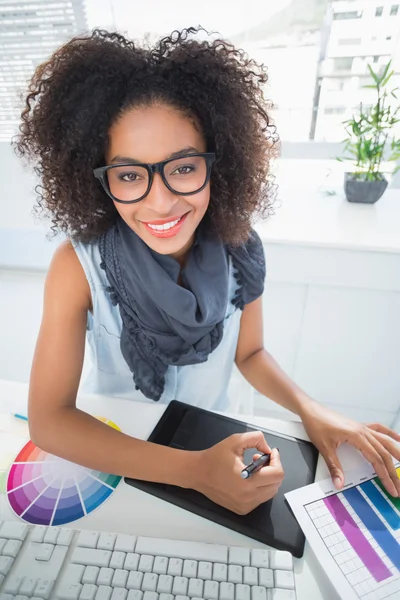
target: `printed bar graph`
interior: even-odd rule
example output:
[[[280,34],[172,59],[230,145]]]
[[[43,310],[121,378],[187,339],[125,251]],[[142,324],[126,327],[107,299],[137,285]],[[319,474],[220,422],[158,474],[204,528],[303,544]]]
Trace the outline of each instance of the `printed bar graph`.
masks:
[[[386,499],[387,495],[383,496],[382,494],[372,481],[369,481],[362,484],[360,487],[375,507],[392,529],[396,531],[400,529],[400,516],[392,506]]]
[[[344,491],[343,495],[352,507],[365,526],[388,557],[398,570],[400,570],[400,545],[376,514],[357,488],[355,487]]]
[[[399,512],[400,510],[400,498],[396,498],[392,496],[387,492],[379,478],[375,478],[374,480],[379,487],[380,487],[382,491],[385,495],[391,502],[396,508]],[[398,477],[400,478],[400,466],[397,470]]]
[[[391,573],[379,556],[375,551],[345,507],[337,495],[327,497],[323,500],[335,520],[338,524],[344,535],[350,544],[362,561],[365,566],[378,583],[390,577]]]

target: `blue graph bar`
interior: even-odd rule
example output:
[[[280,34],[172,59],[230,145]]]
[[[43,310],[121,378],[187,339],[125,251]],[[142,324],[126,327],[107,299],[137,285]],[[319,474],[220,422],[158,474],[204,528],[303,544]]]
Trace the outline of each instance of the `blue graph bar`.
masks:
[[[356,487],[344,491],[343,495],[379,545],[396,568],[400,570],[400,544],[392,535],[358,490]]]
[[[366,495],[374,506],[386,521],[393,530],[400,530],[400,517],[389,502],[386,499],[375,485],[371,481],[367,481],[360,486]]]

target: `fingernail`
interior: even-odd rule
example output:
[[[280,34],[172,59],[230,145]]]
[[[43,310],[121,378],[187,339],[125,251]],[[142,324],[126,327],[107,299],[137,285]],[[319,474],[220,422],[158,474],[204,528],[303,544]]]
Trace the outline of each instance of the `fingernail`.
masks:
[[[336,489],[340,489],[342,486],[342,482],[340,477],[335,477],[333,480],[334,484],[336,488]]]

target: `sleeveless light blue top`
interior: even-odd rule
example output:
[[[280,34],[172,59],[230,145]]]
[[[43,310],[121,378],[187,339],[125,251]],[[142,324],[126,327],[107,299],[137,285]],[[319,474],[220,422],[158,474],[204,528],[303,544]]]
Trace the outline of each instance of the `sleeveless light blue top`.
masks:
[[[132,374],[121,352],[120,345],[122,322],[118,307],[113,305],[106,289],[109,285],[105,272],[100,266],[101,258],[97,243],[86,244],[73,241],[73,246],[84,271],[90,288],[92,300],[92,312],[88,312],[87,331],[87,339],[91,357],[91,368],[87,378],[79,388],[82,392],[106,395],[138,401],[154,402],[143,395],[140,391],[136,390]],[[224,332],[221,342],[204,363],[184,366],[169,366],[167,370],[164,391],[158,403],[167,404],[174,399],[207,409],[224,411],[230,407],[227,392],[235,357],[240,327],[241,310],[236,308],[231,302],[238,288],[234,272],[234,268],[230,258],[229,269],[229,298],[224,321]]]

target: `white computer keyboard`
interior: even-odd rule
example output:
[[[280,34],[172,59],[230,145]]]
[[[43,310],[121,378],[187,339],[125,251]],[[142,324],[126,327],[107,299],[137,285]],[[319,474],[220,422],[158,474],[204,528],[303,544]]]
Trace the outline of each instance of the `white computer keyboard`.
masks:
[[[292,557],[290,553],[263,549],[253,549],[192,542],[140,537],[132,535],[41,526],[31,526],[22,522],[0,522],[0,600],[154,600],[296,600]]]

